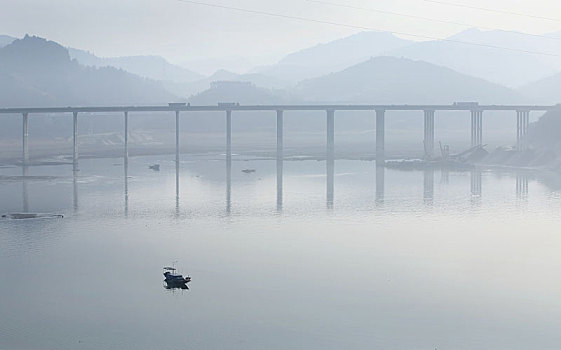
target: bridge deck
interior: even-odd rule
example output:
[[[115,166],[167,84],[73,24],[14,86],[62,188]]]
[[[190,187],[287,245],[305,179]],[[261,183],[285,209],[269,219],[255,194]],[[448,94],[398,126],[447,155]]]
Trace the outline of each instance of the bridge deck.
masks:
[[[70,107],[29,107],[7,108],[0,108],[0,114],[35,113],[70,113],[77,112],[81,113],[110,112],[163,112],[186,111],[200,112],[219,111],[275,111],[279,110],[292,111],[323,111],[328,110],[351,111],[372,111],[376,110],[397,111],[421,111],[425,110],[444,111],[459,111],[482,110],[509,111],[538,111],[561,110],[561,105],[406,105],[379,105],[345,104],[335,105],[324,104],[320,105],[244,105],[226,106],[196,105],[174,106],[98,106]]]

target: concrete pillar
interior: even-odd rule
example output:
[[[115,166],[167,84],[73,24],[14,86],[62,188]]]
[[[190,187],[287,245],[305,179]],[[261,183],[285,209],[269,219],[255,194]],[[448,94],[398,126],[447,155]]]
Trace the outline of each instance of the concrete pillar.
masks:
[[[525,151],[526,149],[526,134],[528,130],[528,125],[526,121],[527,112],[523,110],[522,115],[522,124],[520,130],[521,128],[520,142],[522,146],[522,150]]]
[[[517,120],[516,133],[516,149],[519,150],[520,150],[520,135],[521,137],[520,128],[520,123],[521,125],[520,118],[520,111],[517,110],[516,113]]]
[[[125,111],[124,114],[124,163],[126,169],[128,166],[128,111]]]
[[[377,165],[385,165],[385,110],[376,110],[376,161]]]
[[[478,141],[478,145],[483,145],[483,110],[479,110],[481,111],[478,111],[478,119],[479,117],[478,126],[478,135],[479,133]]]
[[[175,159],[176,167],[176,199],[180,198],[179,197],[180,186],[179,185],[179,175],[180,153],[180,113],[177,109],[175,112],[176,125],[175,126],[176,149],[175,155],[176,155]]]
[[[483,144],[482,130],[483,130],[482,124],[483,126],[483,118],[482,120],[483,110],[471,110],[471,147],[480,146]]]
[[[334,117],[335,111],[333,110],[327,110],[327,120],[326,118],[327,124],[327,159],[334,158]]]
[[[528,148],[528,141],[526,137],[527,135],[528,137],[528,129],[530,122],[530,111],[524,111],[524,113],[522,116],[522,146],[526,151]]]
[[[283,191],[283,161],[284,157],[283,144],[283,110],[277,110],[277,125],[276,129],[277,133],[277,148],[276,157],[277,179],[277,208],[278,210],[282,209]]]
[[[475,136],[475,128],[476,130],[475,123],[475,111],[473,110],[471,110],[471,147],[473,147],[476,145]]]
[[[424,110],[424,148],[425,158],[429,159],[433,157],[434,151],[434,116],[435,110]]]
[[[231,158],[231,110],[227,110],[229,111],[226,111],[226,144],[227,158],[229,157]]]
[[[529,126],[529,110],[518,110],[517,113],[517,150],[522,151],[527,149],[527,142],[526,138]]]
[[[331,208],[333,204],[334,192],[334,127],[334,118],[335,110],[327,110],[327,140],[326,163],[326,171],[327,175],[326,188],[326,199],[328,208]]]
[[[29,134],[28,129],[28,114],[27,112],[22,114],[23,118],[22,120],[23,122],[22,127],[23,125],[22,134],[22,162],[23,166],[27,166],[29,162],[28,143],[28,138]]]
[[[78,112],[73,112],[73,171],[77,171],[78,169],[78,151],[77,147],[78,131]]]
[[[128,113],[126,110],[124,113],[124,213],[126,218],[128,215],[128,204],[129,200],[128,191]]]
[[[226,187],[227,185],[226,192],[226,212],[230,214],[231,208],[231,177],[232,159],[231,136],[231,109],[226,112]]]

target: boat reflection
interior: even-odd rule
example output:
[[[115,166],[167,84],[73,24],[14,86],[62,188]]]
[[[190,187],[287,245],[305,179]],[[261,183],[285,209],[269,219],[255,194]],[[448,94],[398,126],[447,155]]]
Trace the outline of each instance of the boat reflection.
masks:
[[[175,289],[189,290],[189,288],[187,285],[188,282],[183,283],[171,281],[164,281],[163,287],[167,290],[177,290]]]

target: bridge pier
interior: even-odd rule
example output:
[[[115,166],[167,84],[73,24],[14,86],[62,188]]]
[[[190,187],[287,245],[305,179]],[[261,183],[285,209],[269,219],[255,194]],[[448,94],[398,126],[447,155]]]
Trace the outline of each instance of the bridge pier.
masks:
[[[73,172],[78,171],[78,150],[77,146],[78,134],[78,112],[73,112]]]
[[[123,153],[124,159],[124,164],[126,170],[128,167],[128,111],[125,111],[124,114],[124,155]]]
[[[231,130],[231,110],[227,110],[226,113],[226,181],[226,212],[230,214],[231,208],[231,175],[232,159],[231,136],[232,131]]]
[[[327,182],[326,195],[327,205],[329,209],[333,206],[334,190],[334,128],[334,120],[335,110],[327,110],[327,145],[326,160]]]
[[[28,144],[28,139],[29,135],[28,130],[28,116],[29,116],[27,112],[23,113],[22,114],[22,128],[23,126],[22,133],[22,163],[24,167],[28,165],[29,161]]]
[[[385,110],[376,110],[376,165],[385,165]]]
[[[176,176],[176,200],[179,199],[179,173],[180,151],[180,117],[180,113],[177,109],[175,112],[175,139],[176,150],[175,154]]]
[[[435,110],[425,110],[424,113],[424,154],[426,159],[432,158],[434,151],[434,120]]]
[[[528,131],[529,123],[529,110],[517,110],[517,151],[523,151],[527,149],[527,143],[526,136]]]
[[[483,144],[482,137],[482,127],[483,117],[482,119],[483,111],[481,110],[471,110],[471,147],[480,146]]]
[[[277,210],[282,210],[283,194],[283,161],[284,157],[283,144],[283,110],[277,110],[277,124],[276,128],[277,136],[276,164],[277,176]]]
[[[124,212],[126,218],[128,215],[128,182],[128,111],[125,111],[124,114]]]

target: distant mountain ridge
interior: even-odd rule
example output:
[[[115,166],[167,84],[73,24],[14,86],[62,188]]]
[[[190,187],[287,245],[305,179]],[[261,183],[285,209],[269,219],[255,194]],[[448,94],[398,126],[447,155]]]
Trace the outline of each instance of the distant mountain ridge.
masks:
[[[103,67],[109,66],[121,69],[140,76],[155,80],[177,82],[190,82],[205,78],[200,74],[170,63],[162,57],[158,56],[129,56],[101,58],[87,51],[72,48],[68,48],[71,58],[75,59],[84,66]]]
[[[338,72],[329,74],[321,77],[300,82],[295,90],[297,94],[307,101],[349,103],[365,103],[448,104],[458,100],[469,101],[478,101],[484,103],[499,103],[520,102],[524,99],[516,92],[505,87],[463,74],[450,69],[422,61],[391,57],[376,57]]]
[[[531,98],[538,103],[553,104],[557,104],[561,103],[561,72],[556,74],[548,77],[525,85],[518,89],[520,93]]]
[[[386,56],[400,57],[423,61],[450,68],[459,72],[512,88],[516,88],[561,71],[561,60],[556,57],[529,53],[538,52],[555,54],[561,52],[561,33],[552,33],[541,36],[534,36],[511,31],[493,30],[484,31],[475,28],[471,28],[443,40],[434,40],[417,42],[401,39],[390,33],[366,31],[294,52],[287,55],[276,64],[266,67],[259,67],[256,71],[276,78],[294,82],[317,77],[344,69],[373,57]]]
[[[483,31],[476,29],[470,29],[443,40],[438,40],[421,42],[393,50],[387,53],[390,56],[421,60],[453,69],[459,72],[509,87],[514,88],[553,74],[561,69],[561,59],[557,66],[552,62],[550,57],[512,50],[493,48],[492,46],[503,47],[538,52],[561,52],[561,40],[532,37],[518,33],[497,30],[491,31]],[[474,46],[460,42],[474,43]]]
[[[341,70],[347,67],[364,61],[372,57],[381,55],[386,52],[400,48],[411,44],[411,42],[397,37],[390,33],[385,32],[368,31],[362,32],[326,43],[313,46],[287,55],[276,64],[268,67],[262,67],[256,71],[282,80],[297,82],[301,80],[320,76]]]
[[[158,83],[115,68],[108,67],[98,68],[81,66],[77,61],[71,59],[67,49],[57,43],[37,37],[25,36],[0,49],[0,106],[8,107],[29,106],[45,106],[123,104],[165,103],[175,98],[172,94],[168,92]]]

